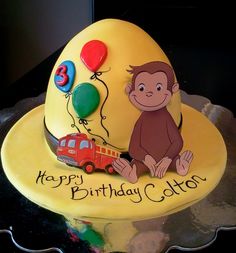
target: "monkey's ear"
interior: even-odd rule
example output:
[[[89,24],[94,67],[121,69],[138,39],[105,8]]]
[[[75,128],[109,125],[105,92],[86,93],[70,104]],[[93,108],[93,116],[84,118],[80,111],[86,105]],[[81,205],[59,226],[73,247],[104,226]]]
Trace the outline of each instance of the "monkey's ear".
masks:
[[[132,89],[132,84],[130,83],[129,82],[126,86],[125,91],[127,95],[129,95]]]
[[[177,82],[173,84],[172,89],[172,93],[175,93],[179,91],[179,83]]]

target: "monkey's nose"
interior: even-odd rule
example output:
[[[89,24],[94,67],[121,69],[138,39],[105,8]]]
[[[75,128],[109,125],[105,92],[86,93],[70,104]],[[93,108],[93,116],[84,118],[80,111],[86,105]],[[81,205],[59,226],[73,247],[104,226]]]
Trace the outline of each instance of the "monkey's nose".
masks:
[[[152,91],[148,91],[147,93],[146,91],[146,96],[149,97],[150,97],[154,94],[153,93]]]

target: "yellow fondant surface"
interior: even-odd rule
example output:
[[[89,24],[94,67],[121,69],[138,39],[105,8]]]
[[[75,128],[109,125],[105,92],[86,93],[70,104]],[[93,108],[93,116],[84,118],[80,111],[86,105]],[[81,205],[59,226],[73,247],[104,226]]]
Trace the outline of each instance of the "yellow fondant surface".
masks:
[[[95,138],[97,144],[103,144],[103,140],[94,135],[90,135],[79,122],[78,117],[73,108],[71,101],[67,104],[69,98],[65,99],[65,94],[55,87],[54,77],[57,67],[64,61],[69,60],[74,63],[76,72],[74,82],[70,91],[72,92],[77,85],[86,82],[91,83],[98,91],[100,95],[100,103],[96,111],[87,117],[88,123],[87,128],[91,128],[91,133],[101,136],[109,143],[123,151],[127,151],[134,124],[140,115],[140,111],[131,104],[125,91],[127,84],[131,82],[132,75],[126,71],[130,69],[130,65],[136,66],[153,61],[162,61],[171,65],[166,55],[159,46],[144,30],[133,24],[125,21],[113,19],[105,19],[92,24],[72,38],[66,46],[59,57],[52,71],[48,86],[45,107],[45,121],[48,129],[58,139],[70,133],[78,131],[72,127],[73,122],[68,112],[73,116],[80,131],[86,133],[90,139]],[[96,79],[91,79],[93,73],[85,66],[80,58],[80,53],[84,45],[90,40],[100,40],[107,46],[107,57],[102,65],[97,71],[105,73],[98,77],[106,83],[108,90],[108,96],[103,108],[103,114],[106,118],[103,122],[109,133],[109,138],[100,123],[101,119],[100,110],[107,94],[105,86]],[[180,93],[176,92],[173,96],[168,106],[168,109],[178,126],[180,122]],[[121,131],[120,126],[125,126]]]
[[[184,139],[184,150],[192,150],[194,157],[189,173],[184,177],[177,175],[175,171],[168,171],[164,179],[152,178],[148,175],[142,176],[136,184],[131,184],[118,175],[110,175],[96,172],[90,175],[85,174],[82,170],[70,167],[58,161],[55,156],[50,150],[45,140],[43,129],[44,104],[31,111],[23,117],[12,127],[4,141],[1,152],[4,171],[11,183],[27,198],[43,207],[68,217],[83,218],[87,220],[99,219],[104,220],[137,220],[166,215],[176,212],[189,206],[203,198],[215,188],[221,178],[225,168],[226,160],[226,148],[223,140],[217,129],[205,116],[188,106],[182,104],[183,124],[181,133]]]

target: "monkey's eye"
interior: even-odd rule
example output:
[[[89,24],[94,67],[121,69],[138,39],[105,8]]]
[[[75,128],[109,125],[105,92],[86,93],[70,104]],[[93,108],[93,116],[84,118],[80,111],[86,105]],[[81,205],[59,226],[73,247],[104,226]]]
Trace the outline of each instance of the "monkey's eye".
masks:
[[[163,87],[161,83],[157,83],[156,87],[157,91],[161,91]]]
[[[138,86],[139,91],[141,91],[141,92],[145,90],[145,85],[142,83],[141,82]]]

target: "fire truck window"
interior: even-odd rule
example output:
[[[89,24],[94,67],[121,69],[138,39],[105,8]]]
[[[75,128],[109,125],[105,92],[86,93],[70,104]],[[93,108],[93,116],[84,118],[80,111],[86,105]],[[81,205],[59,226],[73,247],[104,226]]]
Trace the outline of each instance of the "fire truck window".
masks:
[[[80,149],[87,148],[89,148],[89,144],[87,140],[82,140],[84,141],[81,141],[80,145]]]
[[[66,141],[66,139],[64,139],[60,142],[60,146],[65,147]]]
[[[74,139],[72,139],[68,141],[68,147],[73,148],[75,147],[76,140]]]

